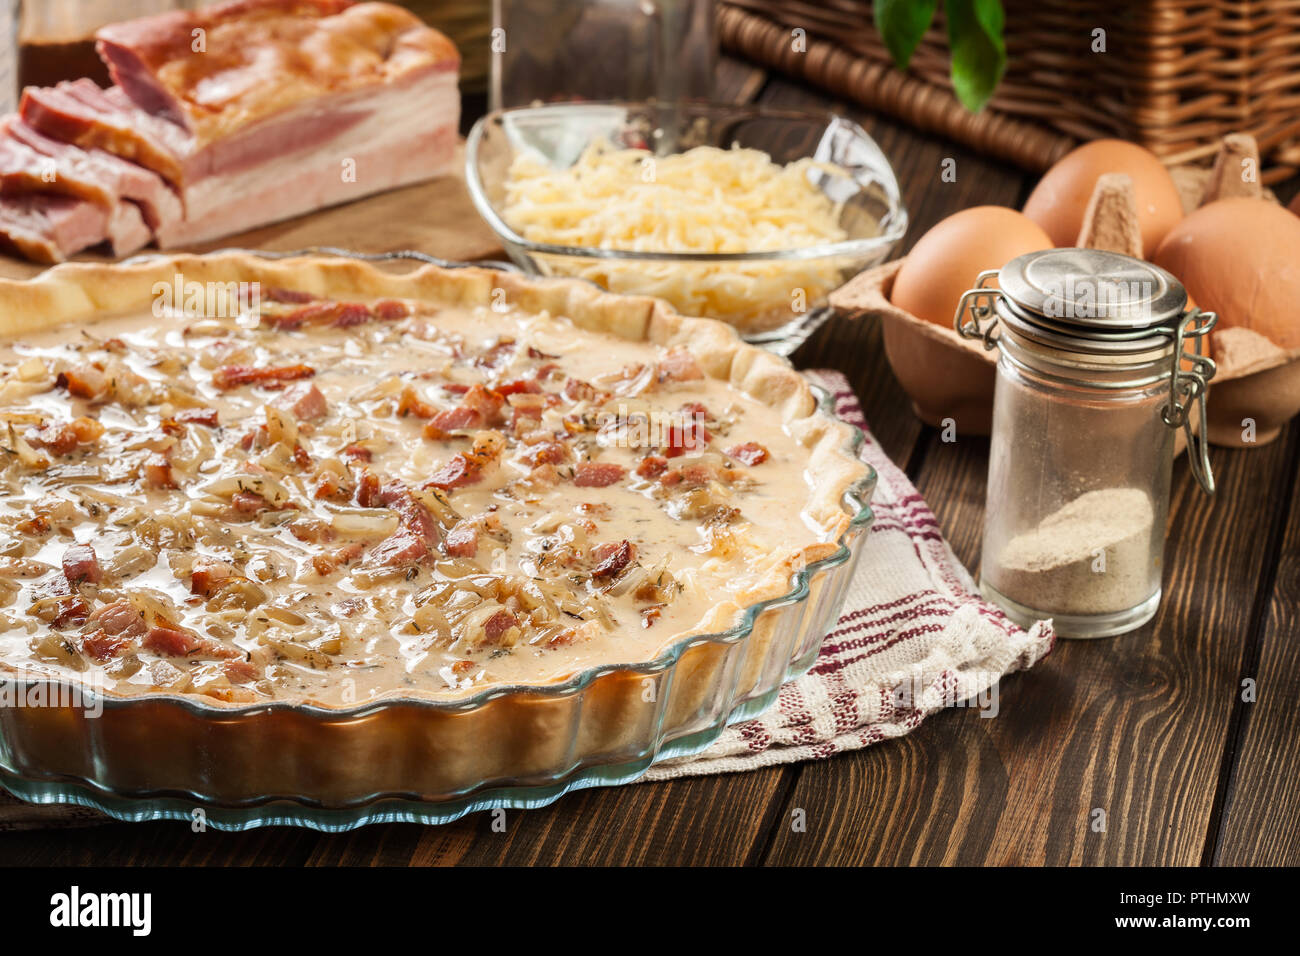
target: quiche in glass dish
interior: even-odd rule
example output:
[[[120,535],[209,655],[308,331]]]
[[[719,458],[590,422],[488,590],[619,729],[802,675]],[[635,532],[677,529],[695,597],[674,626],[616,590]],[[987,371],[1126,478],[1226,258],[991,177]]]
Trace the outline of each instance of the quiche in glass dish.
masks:
[[[0,482],[0,783],[27,800],[84,802],[126,819],[187,815],[197,802],[219,827],[292,822],[333,829],[381,819],[446,820],[482,806],[539,805],[574,787],[632,779],[657,759],[700,751],[727,724],[769,705],[782,681],[808,667],[837,612],[870,517],[871,472],[855,455],[861,434],[832,417],[800,374],[716,321],[682,317],[655,299],[609,295],[579,280],[538,280],[478,267],[390,271],[353,259],[319,256],[274,260],[235,252],[58,267],[29,282],[0,282]]]

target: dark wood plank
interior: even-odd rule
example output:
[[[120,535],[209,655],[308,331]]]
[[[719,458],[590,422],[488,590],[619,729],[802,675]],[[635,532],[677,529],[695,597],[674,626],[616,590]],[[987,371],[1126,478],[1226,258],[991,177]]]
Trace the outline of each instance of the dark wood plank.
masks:
[[[1300,453],[1293,462],[1294,479],[1288,500],[1272,501],[1277,522],[1285,521],[1285,533],[1271,595],[1262,623],[1262,633],[1257,654],[1247,661],[1241,676],[1255,681],[1255,703],[1240,702],[1243,723],[1234,742],[1236,758],[1225,794],[1225,807],[1212,862],[1221,865],[1300,865],[1300,639],[1300,511]],[[1237,697],[1244,691],[1238,682]]]
[[[1277,504],[1290,491],[1300,431],[1294,424],[1270,447],[1237,451],[1216,449],[1212,457],[1221,488],[1213,501],[1200,493],[1182,460],[1177,465],[1167,549],[1166,598],[1156,620],[1131,635],[1091,642],[1065,641],[1033,672],[1004,681],[998,716],[989,720],[962,709],[939,715],[902,740],[832,761],[806,765],[787,805],[806,808],[810,820],[826,821],[805,834],[778,833],[769,861],[862,864],[1198,864],[1215,821],[1217,792],[1243,661],[1254,624],[1253,601],[1263,573],[1274,559],[1266,547]],[[917,484],[965,561],[975,562],[982,512],[983,442],[961,441],[951,446],[932,440]],[[1096,809],[1107,814],[1105,833],[1089,829]],[[1300,514],[1291,515],[1290,529],[1299,535]],[[846,804],[858,809],[852,815],[833,811]]]

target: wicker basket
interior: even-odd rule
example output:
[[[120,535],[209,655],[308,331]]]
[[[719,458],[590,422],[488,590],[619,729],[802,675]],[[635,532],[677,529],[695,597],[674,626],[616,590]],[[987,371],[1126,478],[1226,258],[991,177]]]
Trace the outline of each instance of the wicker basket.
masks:
[[[1078,142],[1099,137],[1120,137],[1143,144],[1169,162],[1194,162],[1212,156],[1225,132],[1250,132],[1258,140],[1267,168],[1261,178],[1269,183],[1286,179],[1300,167],[1300,0],[1235,0],[1229,3],[1188,0],[1004,0],[1008,62],[1005,76],[988,108],[979,114],[968,113],[950,91],[948,46],[941,15],[922,40],[906,73],[896,70],[873,24],[869,0],[724,0],[719,9],[719,34],[725,48],[931,132],[938,133],[1036,172],[1046,168]],[[1095,29],[1105,30],[1106,53],[1092,53]],[[806,31],[806,50],[798,50],[794,29]]]

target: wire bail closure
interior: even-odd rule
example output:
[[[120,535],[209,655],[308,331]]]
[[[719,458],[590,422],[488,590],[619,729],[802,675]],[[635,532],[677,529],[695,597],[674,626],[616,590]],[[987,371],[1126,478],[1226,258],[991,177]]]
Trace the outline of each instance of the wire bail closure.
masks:
[[[1217,314],[1194,308],[1180,316],[1174,327],[1152,330],[1173,337],[1173,348],[1170,363],[1170,399],[1160,412],[1163,423],[1171,428],[1184,430],[1189,462],[1194,478],[1207,494],[1215,494],[1216,486],[1209,458],[1207,399],[1208,384],[1217,372],[1216,364],[1205,352],[1205,337],[1217,322]],[[1001,270],[986,270],[978,274],[975,286],[964,293],[954,316],[953,327],[963,338],[982,341],[986,351],[998,346],[1000,338],[995,332],[999,320],[995,305],[1006,293],[988,283],[999,276]],[[1194,429],[1190,409],[1194,403],[1198,411],[1199,429]],[[1194,351],[1184,350],[1190,342]]]
[[[1196,308],[1181,317],[1173,332],[1174,342],[1170,378],[1170,403],[1161,412],[1163,422],[1171,428],[1184,428],[1189,464],[1198,483],[1207,494],[1214,495],[1216,486],[1209,459],[1208,424],[1206,395],[1209,382],[1218,371],[1215,362],[1204,353],[1205,337],[1217,322],[1217,314]],[[1189,408],[1195,401],[1199,415],[1199,437],[1193,428]],[[1184,344],[1192,339],[1194,352],[1184,351]],[[1184,362],[1190,362],[1190,368],[1184,368]]]

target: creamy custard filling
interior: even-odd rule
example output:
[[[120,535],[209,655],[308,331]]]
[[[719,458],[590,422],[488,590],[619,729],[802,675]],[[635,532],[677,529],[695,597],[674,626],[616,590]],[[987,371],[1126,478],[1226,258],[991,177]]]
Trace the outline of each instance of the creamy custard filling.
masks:
[[[689,353],[579,329],[563,318],[487,308],[438,308],[414,301],[329,302],[286,290],[269,290],[259,308],[232,316],[139,315],[105,319],[84,330],[56,329],[0,348],[0,484],[0,662],[26,672],[74,677],[123,693],[192,693],[234,703],[282,699],[343,705],[412,690],[455,697],[493,683],[549,683],[594,665],[648,660],[674,638],[706,623],[725,628],[758,585],[803,545],[827,539],[798,509],[809,495],[808,450],[785,431],[777,411],[702,372]]]

